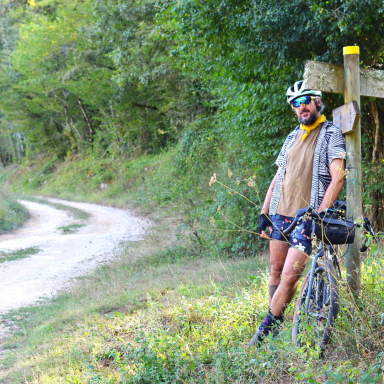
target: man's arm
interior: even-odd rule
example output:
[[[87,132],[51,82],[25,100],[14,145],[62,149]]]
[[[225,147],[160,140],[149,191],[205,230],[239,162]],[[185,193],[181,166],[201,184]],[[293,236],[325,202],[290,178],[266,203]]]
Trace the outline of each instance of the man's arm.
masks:
[[[345,166],[345,161],[342,159],[334,159],[330,166],[330,172],[332,180],[327,189],[324,196],[323,200],[318,209],[318,212],[323,212],[326,208],[330,208],[334,203],[337,199],[339,195],[344,184]],[[306,228],[304,228],[301,233],[304,234]],[[312,238],[309,236],[304,236],[308,239]]]
[[[268,214],[269,212],[269,208],[272,196],[273,189],[275,186],[279,172],[280,172],[280,168],[279,168],[271,183],[266,196],[261,212],[261,214]],[[261,231],[260,237],[264,239],[270,239],[270,237],[265,230]],[[270,234],[272,231],[272,226],[269,226]]]
[[[318,209],[318,212],[323,212],[326,208],[330,208],[337,199],[344,185],[345,179],[344,181],[345,169],[345,161],[342,159],[334,159],[330,166],[330,172],[332,180],[327,189],[324,196],[323,200]]]

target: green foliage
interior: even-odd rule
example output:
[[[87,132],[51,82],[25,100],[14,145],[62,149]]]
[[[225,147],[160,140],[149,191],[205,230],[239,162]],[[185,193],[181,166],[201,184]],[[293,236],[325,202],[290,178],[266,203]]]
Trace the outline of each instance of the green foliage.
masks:
[[[0,234],[11,231],[21,226],[28,217],[28,212],[23,206],[7,193],[3,191],[0,191]]]
[[[4,31],[4,39],[11,38],[12,44],[4,47],[0,52],[7,64],[0,84],[2,96],[0,103],[0,109],[4,115],[0,140],[12,145],[8,151],[0,150],[0,163],[20,159],[25,154],[33,158],[40,153],[50,152],[63,159],[69,151],[95,151],[100,156],[146,151],[156,151],[176,141],[180,130],[199,113],[205,112],[188,89],[188,81],[169,65],[163,57],[167,55],[168,43],[155,42],[153,38],[155,8],[153,2],[130,2],[123,4],[117,1],[97,2],[93,0],[61,2],[54,0],[44,0],[27,3],[15,3],[13,7],[5,7],[0,19],[11,26],[10,30]],[[27,143],[26,147],[20,143],[20,132]]]
[[[343,60],[343,46],[360,45],[361,65],[380,68],[383,62],[382,43],[384,31],[380,24],[383,9],[381,1],[362,2],[348,1],[318,1],[310,3],[298,0],[292,2],[268,1],[248,2],[184,0],[166,4],[158,16],[158,39],[174,41],[172,54],[175,62],[185,75],[201,82],[200,88],[210,91],[215,97],[210,103],[210,107],[218,109],[215,132],[220,132],[221,138],[232,145],[233,154],[255,168],[260,168],[264,175],[259,184],[260,190],[264,192],[276,169],[272,165],[288,132],[295,126],[293,115],[285,101],[284,94],[289,85],[301,78],[305,59],[341,64]],[[365,134],[363,151],[366,161],[366,173],[369,173],[375,129],[379,130],[378,152],[379,160],[383,159],[383,137],[382,128],[374,127],[372,113],[362,115],[362,124]],[[343,102],[339,95],[323,95],[327,106],[326,115],[331,119],[331,110]],[[377,103],[380,122],[384,118],[382,102],[363,99],[363,108],[372,111],[372,103]],[[376,211],[381,208],[382,192],[369,194],[376,203]],[[371,178],[364,178],[369,192]],[[384,228],[376,212],[379,227]]]

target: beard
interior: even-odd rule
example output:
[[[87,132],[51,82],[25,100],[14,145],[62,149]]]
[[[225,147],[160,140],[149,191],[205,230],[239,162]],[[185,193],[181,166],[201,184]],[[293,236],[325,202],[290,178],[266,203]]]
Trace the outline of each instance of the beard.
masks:
[[[299,123],[307,126],[310,125],[314,124],[317,120],[318,113],[317,111],[312,113],[311,113],[309,117],[307,118],[303,118],[299,116],[298,119]],[[302,113],[305,112],[311,112],[308,110],[303,110]]]

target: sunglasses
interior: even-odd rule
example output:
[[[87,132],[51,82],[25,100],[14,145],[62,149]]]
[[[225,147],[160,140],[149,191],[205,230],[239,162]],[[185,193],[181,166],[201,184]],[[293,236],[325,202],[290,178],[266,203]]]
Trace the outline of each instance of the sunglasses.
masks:
[[[300,105],[306,106],[310,104],[315,98],[311,96],[304,96],[300,97],[295,99],[296,100],[291,101],[291,106],[296,109],[300,108]]]

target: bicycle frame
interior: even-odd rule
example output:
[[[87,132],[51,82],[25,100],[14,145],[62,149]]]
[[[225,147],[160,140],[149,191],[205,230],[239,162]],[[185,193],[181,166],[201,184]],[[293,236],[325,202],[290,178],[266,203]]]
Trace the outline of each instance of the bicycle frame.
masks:
[[[321,241],[319,251],[314,258],[311,269],[311,271],[309,283],[309,290],[307,295],[305,309],[305,313],[308,313],[309,304],[312,292],[313,281],[315,273],[315,271],[318,267],[318,259],[323,256],[324,256],[324,247],[322,242]]]

